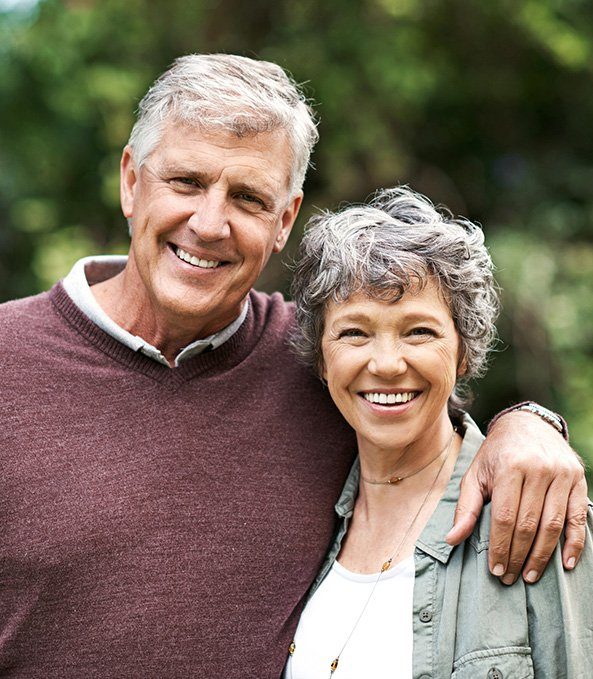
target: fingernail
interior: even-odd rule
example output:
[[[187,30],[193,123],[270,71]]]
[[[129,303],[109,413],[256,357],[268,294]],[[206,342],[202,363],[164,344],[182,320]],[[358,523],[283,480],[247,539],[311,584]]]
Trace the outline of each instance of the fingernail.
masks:
[[[504,575],[506,569],[505,569],[504,565],[500,564],[496,564],[493,569],[492,572],[495,576],[499,577],[503,575]]]
[[[567,568],[572,569],[575,567],[576,563],[576,558],[573,556],[568,559],[566,564]]]
[[[531,570],[526,574],[524,579],[529,583],[535,583],[538,578],[538,572],[534,570]]]
[[[513,584],[515,580],[515,576],[511,574],[507,574],[503,577],[502,578],[502,582],[506,585],[511,585]]]

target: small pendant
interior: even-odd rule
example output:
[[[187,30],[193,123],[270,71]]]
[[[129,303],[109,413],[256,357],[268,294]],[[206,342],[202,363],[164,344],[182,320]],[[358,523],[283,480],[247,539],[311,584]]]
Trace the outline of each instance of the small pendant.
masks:
[[[331,664],[330,668],[331,670],[331,674],[332,674],[337,670],[339,662],[339,658],[335,658]]]
[[[381,568],[381,573],[382,573],[389,569],[392,562],[392,558],[390,558],[385,562],[384,562]]]
[[[289,646],[289,647],[288,651],[291,656],[293,655],[296,649],[296,645],[295,645],[294,641],[292,641]]]
[[[395,485],[401,482],[403,479],[402,477],[392,476],[387,482],[388,485]]]

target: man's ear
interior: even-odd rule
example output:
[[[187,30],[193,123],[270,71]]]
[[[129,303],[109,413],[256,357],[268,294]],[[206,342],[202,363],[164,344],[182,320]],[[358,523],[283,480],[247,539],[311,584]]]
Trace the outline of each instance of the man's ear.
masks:
[[[127,144],[122,153],[122,157],[120,163],[120,199],[122,211],[125,217],[129,220],[133,217],[134,198],[138,179],[138,171],[135,164],[132,153],[132,148]]]
[[[275,253],[279,253],[285,246],[297,217],[303,200],[303,192],[299,191],[291,200],[289,204],[285,209],[280,218],[280,225],[272,250]]]

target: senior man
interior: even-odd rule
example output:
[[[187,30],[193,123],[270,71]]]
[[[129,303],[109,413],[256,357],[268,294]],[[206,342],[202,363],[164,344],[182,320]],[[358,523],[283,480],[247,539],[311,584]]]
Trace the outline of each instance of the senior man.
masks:
[[[309,108],[293,82],[277,65],[229,55],[190,56],[179,59],[147,92],[121,163],[121,203],[132,233],[128,258],[99,257],[84,259],[48,293],[3,305],[0,310],[1,423],[0,532],[0,675],[23,678],[156,677],[278,677],[302,603],[334,531],[333,506],[351,462],[355,442],[319,382],[293,359],[286,344],[293,310],[280,296],[255,293],[251,288],[272,253],[283,249],[301,206],[303,180],[317,133]],[[525,411],[500,418],[465,482],[452,542],[468,534],[485,496],[493,494],[492,571],[513,582],[535,537],[523,574],[537,580],[568,515],[564,560],[569,568],[580,555],[586,502],[582,468],[551,423]]]

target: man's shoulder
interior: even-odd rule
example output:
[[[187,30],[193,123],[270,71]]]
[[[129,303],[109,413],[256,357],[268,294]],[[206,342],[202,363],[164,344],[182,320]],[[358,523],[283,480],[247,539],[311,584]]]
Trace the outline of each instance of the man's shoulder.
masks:
[[[56,306],[55,299],[61,288],[59,283],[49,290],[38,294],[0,304],[0,351],[3,355],[21,353],[29,354],[32,347],[39,347],[62,335],[66,326],[61,314]]]
[[[25,325],[29,325],[37,323],[46,318],[52,307],[49,292],[46,291],[38,294],[15,300],[11,300],[0,304],[0,332],[9,329],[11,326],[16,325],[21,328]]]
[[[252,289],[250,292],[250,298],[256,301],[256,303],[278,310],[284,310],[294,314],[294,303],[285,299],[282,293],[277,291],[269,293]]]
[[[280,292],[267,293],[253,290],[250,293],[250,300],[256,319],[267,325],[272,325],[280,329],[288,331],[294,326],[294,303],[287,301]]]
[[[252,337],[257,337],[257,358],[268,367],[274,365],[278,367],[275,379],[282,381],[286,388],[311,389],[314,393],[322,394],[321,383],[311,368],[298,358],[291,345],[291,341],[296,329],[294,303],[285,300],[281,293],[275,292],[270,294],[252,291],[249,296],[252,309]],[[323,399],[329,401],[329,397],[324,393]]]
[[[46,346],[49,338],[55,331],[57,319],[48,291],[36,295],[0,304],[0,362],[3,371],[7,370],[8,366],[20,364],[22,359],[27,360],[29,356],[38,354],[41,347]],[[4,382],[8,379],[5,371]]]

